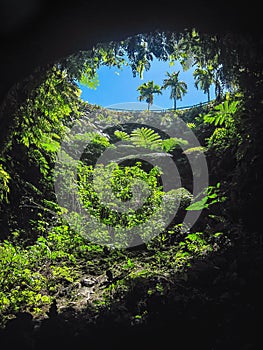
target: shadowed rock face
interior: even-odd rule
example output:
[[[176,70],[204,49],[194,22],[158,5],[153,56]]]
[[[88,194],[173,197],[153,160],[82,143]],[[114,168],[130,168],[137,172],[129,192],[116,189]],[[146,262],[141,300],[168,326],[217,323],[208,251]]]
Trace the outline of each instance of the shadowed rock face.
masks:
[[[157,29],[180,31],[188,27],[211,33],[250,31],[254,31],[259,22],[256,18],[260,12],[252,5],[244,11],[241,4],[235,6],[228,3],[226,8],[221,2],[218,8],[214,5],[206,6],[197,2],[187,2],[187,6],[168,3],[161,6],[150,6],[143,8],[133,3],[130,9],[118,7],[111,3],[110,5],[92,4],[88,1],[78,0],[68,2],[45,0],[26,0],[22,1],[16,0],[2,0],[0,7],[0,32],[1,46],[0,69],[0,102],[14,83],[27,76],[37,67],[58,59],[80,49],[89,49],[92,45],[102,41],[117,40],[141,32],[153,31]],[[250,21],[252,14],[254,20]]]

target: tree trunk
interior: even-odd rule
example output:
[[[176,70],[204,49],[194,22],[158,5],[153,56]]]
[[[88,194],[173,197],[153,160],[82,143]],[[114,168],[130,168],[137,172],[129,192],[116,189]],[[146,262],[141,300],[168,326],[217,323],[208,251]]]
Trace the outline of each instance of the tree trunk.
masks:
[[[176,105],[176,98],[174,98],[174,109],[175,111],[177,106]]]

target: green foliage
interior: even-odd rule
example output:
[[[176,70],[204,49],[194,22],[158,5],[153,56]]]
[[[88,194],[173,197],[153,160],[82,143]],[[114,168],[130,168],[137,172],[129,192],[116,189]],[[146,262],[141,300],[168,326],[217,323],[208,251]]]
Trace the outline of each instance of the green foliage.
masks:
[[[230,102],[227,98],[224,102],[214,107],[214,111],[210,112],[204,116],[204,122],[207,123],[212,124],[216,126],[225,126],[226,128],[231,127],[231,126],[234,122],[233,116],[237,111],[238,104],[241,102],[237,101],[232,101]]]
[[[16,312],[25,309],[34,313],[39,311],[41,307],[47,305],[51,302],[51,298],[45,292],[46,282],[47,280],[45,276],[39,272],[39,270],[35,268],[38,263],[33,259],[31,259],[30,251],[13,245],[7,241],[0,244],[0,314],[4,314],[7,312]]]
[[[20,230],[24,229],[26,236],[35,239],[34,228],[31,224],[40,210],[42,211],[42,199],[54,199],[54,194],[52,173],[58,149],[63,138],[74,120],[78,119],[82,112],[83,103],[80,99],[80,91],[75,84],[69,81],[65,73],[59,70],[58,66],[53,66],[43,74],[42,79],[34,82],[34,89],[24,92],[25,96],[22,103],[12,110],[13,127],[4,148],[1,152],[4,166],[0,168],[0,200],[7,199],[7,192],[9,196],[9,203],[5,203],[5,210],[1,228],[7,232],[16,228]],[[46,217],[50,216],[46,210]]]
[[[162,145],[162,141],[160,135],[155,132],[151,129],[144,127],[133,130],[130,136],[131,142],[140,147],[148,147],[151,149],[156,150],[161,149]]]
[[[236,82],[239,70],[234,42],[224,58],[222,38],[201,35],[194,29],[178,35],[161,33],[141,34],[118,43],[101,44],[86,52],[80,52],[65,59],[51,69],[29,94],[25,94],[26,101],[10,117],[14,122],[12,133],[1,149],[0,182],[0,201],[7,200],[7,193],[12,202],[5,207],[3,225],[13,230],[9,240],[0,243],[0,314],[9,316],[20,310],[27,310],[35,314],[44,315],[53,298],[59,298],[65,284],[73,288],[75,282],[85,273],[98,277],[98,281],[105,281],[105,270],[113,269],[113,281],[107,281],[105,289],[101,283],[96,291],[98,299],[90,299],[91,303],[104,307],[109,301],[118,303],[130,293],[134,297],[139,290],[138,303],[132,313],[132,321],[143,322],[147,317],[147,297],[167,296],[172,289],[175,273],[186,271],[194,257],[203,257],[214,249],[212,242],[219,244],[225,237],[223,232],[210,233],[214,229],[208,226],[208,232],[183,231],[181,221],[165,230],[153,241],[148,242],[144,251],[135,253],[118,249],[108,249],[100,244],[90,243],[95,238],[101,237],[101,241],[111,243],[111,227],[115,227],[116,238],[120,243],[127,228],[137,228],[155,213],[154,221],[147,228],[137,232],[146,241],[156,227],[162,227],[160,205],[165,197],[168,203],[164,210],[168,210],[174,202],[180,202],[180,210],[199,210],[220,207],[225,198],[219,183],[215,186],[210,186],[193,200],[191,193],[184,188],[164,193],[160,184],[160,170],[156,167],[146,171],[140,162],[129,167],[116,164],[93,167],[96,156],[110,146],[110,137],[99,132],[82,133],[76,134],[68,141],[73,156],[81,145],[87,145],[78,164],[78,182],[75,178],[69,154],[60,171],[67,171],[68,176],[62,186],[65,202],[72,204],[73,212],[69,213],[54,202],[53,167],[61,141],[73,124],[82,114],[87,114],[89,123],[96,121],[97,130],[122,120],[122,115],[105,112],[102,108],[85,105],[80,98],[80,92],[75,83],[75,79],[94,89],[98,83],[96,72],[101,65],[120,67],[126,62],[123,57],[127,55],[133,73],[142,76],[145,69],[149,68],[154,55],[160,59],[173,61],[179,59],[184,69],[188,69],[196,61],[203,70],[210,69],[220,97],[221,83]],[[201,136],[203,131],[209,132],[208,145],[186,149],[185,154],[198,154],[212,148],[223,154],[223,150],[239,140],[239,99],[227,96],[225,101],[213,108],[213,104],[187,111],[177,111],[176,116],[160,116],[163,120],[163,125],[168,126],[174,117],[180,117]],[[115,136],[131,147],[143,147],[162,152],[171,152],[180,146],[187,145],[186,140],[173,138],[164,139],[151,128],[136,128],[133,132],[115,131]],[[92,221],[86,227],[78,213],[79,205],[71,195],[72,189],[78,191],[83,208],[104,225],[105,229],[94,229]],[[152,81],[137,91],[141,91],[140,99],[153,104],[153,95],[162,93]],[[18,214],[30,225],[35,240],[25,240],[28,231],[18,221]],[[200,80],[202,72],[198,70],[195,77],[199,79],[198,86],[208,93],[210,80]],[[61,218],[65,212],[75,224],[70,225]],[[139,121],[147,123],[146,112],[139,115]],[[125,204],[131,204],[128,211],[119,212],[118,208],[126,208]],[[199,112],[205,113],[204,118],[194,119]],[[181,95],[172,90],[175,101]],[[222,75],[227,66],[231,75]],[[172,87],[169,75],[165,86]],[[182,83],[181,98],[186,89]],[[133,120],[133,115],[126,115],[127,120]],[[187,274],[179,276],[187,280]],[[244,63],[243,72],[248,72]],[[215,215],[208,218],[215,221]],[[29,171],[33,168],[33,175]]]
[[[215,129],[212,135],[208,138],[207,143],[208,148],[216,150],[216,153],[220,155],[224,154],[231,140],[236,139],[236,140],[240,139],[240,136],[235,132],[234,128],[229,129],[222,127]]]
[[[170,98],[174,100],[174,110],[176,110],[176,101],[178,100],[182,100],[182,98],[187,92],[187,85],[185,82],[181,81],[179,81],[179,75],[180,71],[171,73],[168,72],[166,73],[167,77],[168,78],[164,79],[162,89],[166,89],[169,88],[171,89]]]
[[[116,130],[113,134],[119,138],[124,141],[130,142],[132,144],[137,147],[141,147],[148,148],[152,150],[162,151],[166,152],[170,152],[174,150],[174,149],[183,145],[187,145],[188,141],[181,138],[173,138],[161,139],[160,135],[152,129],[146,127],[142,127],[136,129],[132,131],[130,135],[125,132]]]
[[[80,93],[75,86],[67,82],[62,73],[54,67],[52,71],[47,75],[47,79],[36,89],[34,98],[29,98],[26,104],[21,107],[19,113],[23,116],[22,123],[20,126],[20,132],[15,133],[18,137],[18,141],[22,143],[27,147],[35,145],[39,150],[43,150],[47,152],[56,152],[59,146],[59,141],[66,131],[66,122],[71,114],[74,113],[78,114],[79,103],[78,98]]]
[[[191,122],[188,122],[187,125],[190,129],[195,129],[196,128],[196,124]]]
[[[127,260],[127,263],[122,266],[123,269],[129,269],[127,270],[133,269],[135,265],[129,257]]]
[[[178,147],[183,146],[188,144],[188,141],[181,138],[169,138],[162,141],[162,147],[165,152],[170,152],[172,151]]]
[[[55,155],[60,147],[60,143],[67,130],[72,118],[77,118],[80,116],[81,102],[79,98],[80,92],[76,86],[67,80],[64,73],[54,66],[46,75],[46,79],[29,95],[25,103],[21,105],[16,113],[17,128],[14,130],[13,139],[14,143],[24,145],[28,151],[28,159],[31,164],[39,166],[41,172],[46,178],[50,170],[50,162],[55,160]]]
[[[206,147],[202,146],[195,146],[197,147],[192,147],[185,150],[183,153],[187,155],[194,154],[198,155],[198,154],[202,153],[201,154],[205,152],[207,149]]]
[[[182,187],[179,188],[174,190],[173,191],[175,195],[175,199],[176,197],[179,202],[180,200],[180,207],[184,208],[189,205],[193,198],[193,196],[186,188]]]
[[[200,85],[200,87],[208,96],[208,101],[210,101],[210,86],[212,85],[213,81],[213,75],[211,67],[210,67],[206,69],[198,68],[194,70],[193,76],[195,80],[195,85],[197,89]]]
[[[201,194],[196,197],[194,202],[187,207],[186,210],[201,210],[209,208],[212,204],[220,203],[226,200],[226,197],[222,196],[220,193],[220,182],[219,182],[214,186],[208,186],[208,188]],[[200,200],[196,200],[199,196],[204,196]]]
[[[117,130],[114,132],[115,136],[117,136],[119,139],[124,140],[130,140],[130,137],[126,132]]]
[[[89,87],[91,83],[93,88],[94,87],[93,83],[97,84],[97,69],[102,65],[111,66],[115,66],[121,68],[125,63],[123,56],[123,48],[118,46],[120,45],[115,42],[107,43],[101,43],[94,46],[91,50],[85,51],[82,50],[60,60],[61,69],[66,72],[70,80],[74,80],[75,79],[79,81],[82,80],[85,84],[87,83]]]
[[[204,115],[203,119],[204,123],[212,125],[214,129],[211,135],[207,139],[207,145],[210,150],[214,150],[217,155],[221,155],[230,147],[237,147],[242,140],[241,136],[238,130],[239,128],[239,114],[241,102],[240,100],[231,100],[229,94],[227,94],[225,100],[221,103],[215,106],[209,113]]]
[[[94,77],[91,78],[87,73],[82,73],[80,81],[79,81],[81,85],[82,85],[89,88],[89,89],[93,89],[96,90],[96,89],[99,85],[99,78],[97,73],[95,73]]]
[[[152,81],[148,81],[150,82],[144,83],[137,88],[137,92],[138,90],[140,94],[138,98],[140,102],[141,101],[146,100],[146,103],[148,103],[148,111],[151,105],[153,104],[154,94],[162,94],[161,87],[157,84],[156,84]]]
[[[135,166],[120,166],[117,164],[110,164],[106,166],[98,165],[94,170],[92,166],[80,166],[79,173],[78,191],[83,205],[89,212],[93,216],[99,220],[105,225],[113,226],[115,230],[120,231],[120,239],[127,239],[124,230],[121,237],[122,228],[132,228],[142,223],[157,210],[161,203],[164,192],[158,184],[158,177],[160,173],[158,168],[152,168],[148,173],[142,169],[141,163],[137,162]],[[97,230],[92,229],[92,225],[86,229],[89,233],[89,237],[98,236]],[[106,231],[102,239],[110,240],[108,231]],[[122,214],[119,209],[128,207]],[[127,207],[127,201],[130,201]]]
[[[52,302],[63,285],[74,282],[79,276],[79,259],[88,256],[97,255],[103,253],[103,247],[94,245],[88,245],[84,238],[70,229],[68,225],[60,223],[56,225],[48,233],[46,229],[36,241],[35,244],[24,247],[18,243],[14,244],[7,240],[0,243],[0,314],[5,320],[5,316],[10,315],[19,311],[26,311],[30,312],[35,316],[45,314]],[[14,236],[19,237],[19,232],[15,232]],[[130,268],[132,263],[128,261],[127,263]],[[42,226],[40,221],[38,227]]]
[[[188,234],[185,238],[185,242],[187,249],[190,253],[196,254],[196,256],[200,256],[204,255],[209,252],[212,251],[212,246],[207,241],[204,237],[204,236],[203,232],[196,232]]]
[[[3,200],[7,201],[8,200],[7,196],[10,190],[8,184],[8,183],[10,179],[10,175],[4,170],[2,165],[0,163],[0,204]]]

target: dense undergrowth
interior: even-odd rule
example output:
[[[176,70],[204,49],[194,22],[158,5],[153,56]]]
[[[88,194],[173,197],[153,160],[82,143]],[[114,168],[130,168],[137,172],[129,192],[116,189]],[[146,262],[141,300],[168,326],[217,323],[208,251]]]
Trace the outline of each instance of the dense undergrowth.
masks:
[[[66,209],[36,193],[36,198],[30,198],[28,203],[20,204],[21,209],[29,207],[36,217],[30,220],[30,235],[26,241],[21,229],[11,229],[9,235],[1,244],[1,293],[0,303],[3,320],[7,320],[18,312],[26,311],[37,317],[45,317],[54,299],[62,309],[69,305],[83,306],[83,298],[98,309],[108,306],[119,298],[125,300],[126,296],[141,281],[142,303],[154,294],[165,295],[175,282],[175,276],[188,269],[194,259],[206,257],[230,244],[225,227],[228,219],[225,215],[219,205],[227,199],[219,181],[216,186],[211,186],[204,197],[190,206],[193,197],[189,191],[183,187],[171,192],[172,200],[181,202],[176,218],[161,234],[136,248],[111,248],[106,245],[92,243],[98,235],[97,231],[92,232],[92,227],[85,228],[79,223],[71,227],[63,215]],[[115,165],[112,173],[113,189],[121,200],[131,199],[130,184],[133,177],[138,178],[148,184],[151,191],[147,201],[139,212],[132,210],[120,218],[118,214],[107,213],[98,196],[101,187],[105,189],[105,177],[107,167],[93,169],[93,165],[86,165],[91,156],[111,145],[106,134],[93,133],[84,137],[86,143],[89,136],[92,141],[83,153],[79,168],[78,188],[84,207],[92,209],[92,215],[111,225],[123,227],[132,227],[145,220],[161,203],[164,193],[158,181],[158,168],[154,167],[149,171],[143,170],[142,162],[121,166]],[[202,129],[202,125],[210,124],[210,136],[200,141],[208,152],[212,149],[220,154],[220,146],[224,141],[223,137],[218,141],[217,132],[235,127],[227,121],[237,111],[228,107],[234,104],[227,96],[226,101],[215,106],[211,105],[209,113],[192,117],[190,127]],[[150,129],[134,127],[130,139],[128,133],[123,131],[111,131],[113,135],[124,138],[136,147],[136,143],[155,150],[163,150],[177,156],[180,154],[182,163],[184,156],[180,146],[185,140],[163,139]],[[187,207],[191,210],[206,210],[199,231],[184,229],[182,221]],[[131,322],[138,322],[146,316],[147,310],[136,306],[131,312]],[[74,180],[66,172],[68,182],[63,183],[67,204],[75,198],[70,198],[69,187],[75,185]],[[97,108],[103,122],[109,123],[109,119],[116,120],[114,113]],[[162,116],[167,124],[170,118],[182,118],[173,113]],[[95,173],[100,182],[91,187],[91,177]],[[147,112],[139,114],[147,125]],[[71,213],[76,221],[79,214],[76,209]],[[184,152],[199,153],[200,149],[189,149]],[[220,123],[215,123],[216,115],[221,116]],[[91,282],[84,281],[84,287],[80,284],[84,277]],[[95,107],[86,106],[85,113]],[[44,166],[43,175],[50,171]],[[152,224],[158,225],[158,216]],[[224,106],[225,110],[221,111],[217,106]],[[137,130],[144,131],[143,137]],[[111,238],[103,236],[103,241]],[[92,287],[85,289],[86,283]],[[78,142],[80,137],[78,133],[76,137]],[[94,120],[99,117],[94,113]],[[168,203],[166,210],[172,205]],[[89,234],[81,234],[83,230]],[[81,286],[85,292],[83,297]],[[183,116],[187,119],[187,112]],[[119,119],[121,114],[117,112]],[[150,232],[154,229],[149,227]]]

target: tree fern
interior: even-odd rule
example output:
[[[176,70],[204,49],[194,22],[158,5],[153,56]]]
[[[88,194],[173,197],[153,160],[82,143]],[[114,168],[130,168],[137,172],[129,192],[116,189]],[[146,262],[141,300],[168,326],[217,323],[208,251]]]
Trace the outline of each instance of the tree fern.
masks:
[[[122,131],[116,130],[114,133],[116,137],[117,137],[122,140],[130,140],[130,137],[126,132]]]
[[[138,128],[133,131],[130,135],[125,132],[121,131],[115,131],[114,134],[120,139],[124,141],[128,141],[132,142],[133,146],[149,148],[153,150],[157,150],[162,151],[169,152],[173,150],[178,146],[187,145],[188,143],[187,141],[181,138],[170,138],[163,140],[161,139],[160,135],[151,129],[146,127],[141,127],[143,128]]]
[[[158,149],[162,149],[162,140],[160,136],[160,135],[150,128],[142,127],[143,128],[138,128],[133,131],[132,132],[130,137],[131,141],[135,146],[144,147],[156,150]]]

